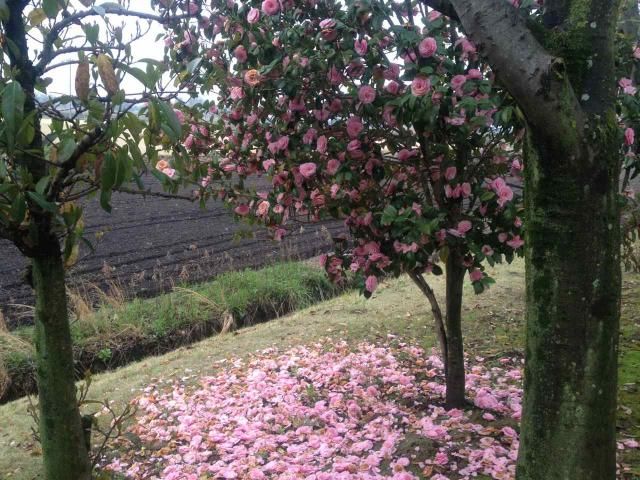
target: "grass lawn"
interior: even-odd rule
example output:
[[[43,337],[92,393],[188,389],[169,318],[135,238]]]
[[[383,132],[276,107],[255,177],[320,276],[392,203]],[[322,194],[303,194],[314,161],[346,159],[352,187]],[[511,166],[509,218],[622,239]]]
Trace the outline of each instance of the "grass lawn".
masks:
[[[428,349],[435,345],[430,308],[427,302],[407,277],[382,283],[371,300],[367,300],[355,293],[348,293],[279,319],[218,336],[158,357],[151,357],[115,371],[94,376],[90,398],[111,399],[116,410],[126,404],[147,385],[187,377],[194,378],[217,373],[225,364],[218,361],[224,359],[247,358],[256,352],[274,346],[282,349],[297,345],[307,345],[324,338],[341,339],[354,344],[361,341],[380,343],[392,339],[413,343]],[[523,299],[524,271],[522,261],[512,265],[500,266],[494,272],[497,283],[486,293],[476,296],[469,285],[465,285],[464,324],[465,345],[470,357],[481,356],[488,359],[523,351]],[[625,434],[640,439],[640,275],[626,274],[623,290],[623,323],[621,341],[619,426]],[[30,436],[31,418],[26,414],[27,402],[23,399],[0,407],[0,479],[40,479],[40,453]],[[640,479],[640,455],[638,450],[627,450],[621,459],[633,467],[635,475]],[[434,289],[441,299],[445,288],[442,278],[429,277]]]

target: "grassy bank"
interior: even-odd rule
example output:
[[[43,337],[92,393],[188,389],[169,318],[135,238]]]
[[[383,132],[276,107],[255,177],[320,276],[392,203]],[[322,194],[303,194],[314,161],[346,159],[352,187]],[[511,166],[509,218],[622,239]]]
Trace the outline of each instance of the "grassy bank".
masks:
[[[177,287],[174,292],[151,299],[138,299],[125,303],[118,291],[104,297],[102,307],[94,312],[86,306],[87,302],[76,292],[70,296],[73,309],[72,332],[74,339],[77,370],[80,376],[86,370],[96,372],[117,367],[149,355],[157,355],[223,331],[232,330],[271,319],[331,297],[338,293],[338,289],[328,281],[323,271],[307,263],[289,262],[275,265],[259,270],[248,270],[226,273],[207,283],[188,287]],[[34,350],[32,342],[33,327],[26,327],[12,332],[0,330],[0,399],[12,399],[34,390]]]
[[[169,389],[176,380],[198,383],[200,376],[214,374],[223,369],[232,368],[234,358],[247,358],[257,351],[274,346],[284,349],[292,345],[309,344],[324,338],[341,339],[354,343],[364,340],[373,342],[402,341],[416,343],[428,348],[436,345],[433,334],[431,308],[408,278],[403,277],[382,284],[371,300],[365,300],[355,292],[350,292],[278,319],[239,330],[232,334],[218,335],[159,357],[150,357],[117,370],[94,376],[90,397],[99,399],[110,398],[115,409],[120,409],[149,384],[164,385]],[[466,349],[471,359],[480,355],[487,361],[499,358],[507,353],[523,354],[523,339],[524,274],[522,262],[507,266],[501,266],[493,272],[498,282],[486,293],[476,297],[469,285],[465,285],[463,325]],[[624,280],[620,368],[620,403],[618,423],[623,434],[640,438],[640,396],[638,377],[640,366],[640,275],[626,275]],[[30,435],[31,420],[26,413],[27,402],[23,399],[0,407],[0,478],[27,480],[40,478],[40,452]],[[623,452],[623,461],[633,466],[635,474],[640,478],[640,457],[637,449]],[[429,277],[439,298],[445,293],[442,278]]]

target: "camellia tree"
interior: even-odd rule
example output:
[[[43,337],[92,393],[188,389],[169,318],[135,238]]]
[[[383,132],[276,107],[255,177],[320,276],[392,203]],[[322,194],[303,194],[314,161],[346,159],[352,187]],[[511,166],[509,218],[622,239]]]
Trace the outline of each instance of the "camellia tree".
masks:
[[[270,227],[278,239],[303,215],[315,220],[328,215],[345,219],[351,238],[323,261],[328,275],[340,282],[348,271],[354,273],[367,297],[375,290],[379,276],[407,272],[431,303],[444,361],[447,406],[465,406],[465,380],[461,319],[463,282],[467,272],[476,292],[482,292],[493,280],[484,273],[484,264],[513,259],[523,244],[517,197],[505,179],[517,176],[522,168],[519,131],[508,99],[494,91],[492,72],[479,60],[474,44],[459,34],[450,20],[437,12],[391,2],[340,4],[267,0],[258,5],[215,1],[203,8],[198,22],[186,21],[168,40],[170,61],[185,73],[197,62],[203,75],[193,78],[206,93],[216,86],[221,100],[187,112],[193,125],[183,144],[195,155],[212,150],[214,157],[202,181],[202,197],[221,197],[232,204],[238,217],[249,218]],[[443,274],[442,262],[446,271],[446,304],[444,316],[424,273]],[[264,182],[247,182],[248,177],[265,175],[272,181],[261,189]],[[171,4],[164,11],[174,14],[179,9]]]
[[[282,235],[281,226],[292,211],[319,216],[324,212],[346,216],[356,246],[349,254],[327,258],[327,271],[338,277],[345,268],[359,273],[365,291],[373,291],[380,272],[408,270],[414,278],[435,267],[437,257],[445,258],[451,283],[459,270],[469,269],[475,283],[483,285],[482,260],[520,246],[520,232],[502,171],[475,173],[494,133],[503,136],[510,106],[483,85],[490,71],[500,91],[509,93],[526,128],[524,147],[526,206],[527,328],[525,398],[518,468],[518,479],[613,479],[615,475],[615,432],[617,345],[620,308],[620,145],[635,143],[630,129],[623,136],[616,96],[636,93],[630,81],[617,82],[614,45],[619,3],[615,0],[549,0],[544,2],[493,0],[424,0],[420,2],[349,1],[344,3],[264,0],[244,3],[214,1],[201,15],[199,24],[183,25],[181,34],[190,37],[191,60],[205,64],[206,77],[199,79],[207,92],[216,84],[225,98],[218,107],[220,124],[211,126],[221,154],[211,165],[202,185],[214,184],[225,171],[241,184],[213,192],[235,203],[237,215],[257,217]],[[252,195],[244,185],[243,178],[261,171],[272,175],[272,188]],[[170,53],[188,71],[181,48]],[[516,135],[503,138],[509,147],[518,149]],[[459,29],[451,29],[439,12],[455,22]],[[455,296],[449,295],[447,308],[456,309]],[[504,155],[488,153],[497,166]],[[195,129],[188,142],[199,137]]]
[[[76,395],[74,367],[65,288],[65,264],[74,263],[83,231],[81,198],[98,195],[102,206],[108,210],[111,193],[118,190],[151,194],[143,189],[139,173],[145,170],[145,160],[155,163],[157,150],[181,138],[181,122],[169,103],[185,85],[188,75],[176,80],[164,76],[164,64],[151,60],[136,63],[131,46],[149,31],[151,24],[167,25],[196,13],[187,9],[174,16],[152,14],[131,9],[127,1],[94,6],[92,0],[73,1],[53,0],[1,0],[0,8],[1,69],[0,92],[0,237],[11,241],[31,260],[33,285],[36,298],[35,320],[39,406],[39,436],[42,445],[46,478],[52,480],[81,480],[91,478],[91,468]],[[61,68],[76,68],[75,94],[63,95],[47,91],[51,82]],[[175,171],[154,172],[169,189],[178,189]],[[125,76],[137,80],[136,92],[125,92],[119,85]],[[126,183],[137,179],[138,185],[128,189]],[[190,160],[177,149],[175,157]]]

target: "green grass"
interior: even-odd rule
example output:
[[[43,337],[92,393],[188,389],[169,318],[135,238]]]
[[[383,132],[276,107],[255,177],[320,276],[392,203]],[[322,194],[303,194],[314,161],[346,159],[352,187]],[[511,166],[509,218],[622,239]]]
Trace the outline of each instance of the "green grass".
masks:
[[[355,292],[350,292],[275,320],[210,338],[159,357],[150,357],[115,371],[94,376],[91,397],[112,400],[115,408],[121,408],[148,384],[165,382],[169,385],[177,378],[189,377],[196,381],[199,376],[213,374],[225,365],[218,360],[245,357],[259,350],[270,347],[286,348],[292,345],[312,343],[322,338],[338,338],[353,342],[363,341],[386,342],[392,334],[399,340],[411,341],[426,347],[435,346],[430,308],[427,302],[407,277],[383,283],[370,300],[366,300]],[[465,345],[469,356],[480,355],[490,359],[506,352],[522,351],[523,340],[524,274],[522,262],[494,269],[497,282],[487,293],[475,296],[470,286],[465,286],[464,303],[464,325]],[[620,366],[620,408],[619,422],[625,434],[640,436],[640,397],[638,375],[640,360],[640,275],[625,275],[623,295],[623,313]],[[39,450],[30,437],[31,420],[26,414],[27,401],[20,400],[0,407],[0,478],[27,480],[41,478]],[[625,452],[622,460],[632,465],[640,477],[640,459],[636,453]],[[437,295],[442,300],[444,288],[443,278],[428,277]]]
[[[174,292],[151,299],[138,299],[116,306],[104,305],[94,313],[76,318],[72,323],[72,332],[77,358],[83,358],[83,364],[98,360],[100,367],[119,366],[127,362],[129,356],[140,356],[139,347],[151,352],[169,350],[179,338],[182,343],[188,343],[191,338],[198,339],[220,330],[249,325],[299,309],[335,295],[340,290],[329,282],[324,272],[308,263],[298,262],[287,262],[260,269],[224,273],[211,282],[189,287],[176,288]],[[30,383],[33,369],[32,327],[25,327],[13,332],[0,334],[0,368],[16,381]]]

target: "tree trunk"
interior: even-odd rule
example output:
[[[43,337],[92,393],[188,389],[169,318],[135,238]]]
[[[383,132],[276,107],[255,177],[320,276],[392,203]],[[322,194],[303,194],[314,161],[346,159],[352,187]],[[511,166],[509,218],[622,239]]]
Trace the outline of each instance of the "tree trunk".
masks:
[[[617,193],[619,174],[619,141],[615,119],[612,113],[607,119],[592,124],[593,135],[580,145],[581,157],[572,159],[543,139],[548,137],[531,128],[527,148],[525,190],[527,236],[525,245],[526,267],[526,347],[525,392],[517,475],[518,480],[613,480],[615,476],[615,420],[617,384],[617,348],[621,289],[619,207]],[[588,167],[576,169],[576,161]]]
[[[447,363],[448,369],[446,377],[446,404],[448,408],[460,408],[465,406],[465,380],[464,351],[461,323],[461,315],[463,288],[465,269],[462,265],[460,257],[455,251],[450,251],[446,261],[446,321],[447,343]]]
[[[448,372],[447,337],[444,321],[441,309],[434,292],[424,278],[421,272],[409,272],[410,277],[427,298],[430,304],[434,319],[436,334],[439,343],[445,377],[446,377]]]
[[[77,404],[71,336],[68,318],[65,284],[65,274],[57,240],[53,239],[48,241],[54,243],[46,254],[32,259],[34,285],[36,297],[36,311],[35,316],[36,330],[37,371],[40,422],[39,431],[44,461],[45,475],[48,480],[89,480],[91,475],[89,458],[83,434],[79,409]]]

